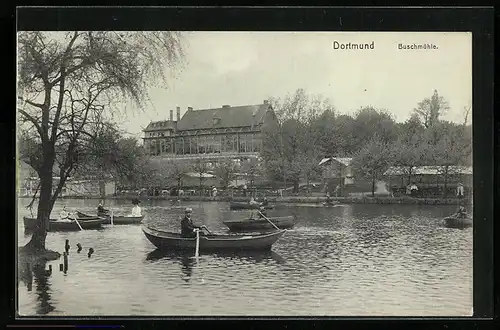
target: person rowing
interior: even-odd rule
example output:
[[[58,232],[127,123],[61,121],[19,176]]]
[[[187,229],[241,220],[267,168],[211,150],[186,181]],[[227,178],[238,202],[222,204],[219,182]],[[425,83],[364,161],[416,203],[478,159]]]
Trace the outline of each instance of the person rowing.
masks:
[[[195,226],[193,223],[191,216],[192,212],[192,208],[186,208],[185,210],[185,214],[183,218],[181,220],[181,235],[182,237],[191,238],[196,237],[196,231],[194,230],[200,230],[204,229],[208,231],[207,227],[203,225],[201,226]],[[200,231],[200,235],[204,235],[206,234]]]
[[[465,207],[461,206],[460,206],[458,210],[455,215],[456,215],[457,218],[465,218],[467,217],[467,213]]]
[[[101,200],[99,203],[98,208],[97,206],[97,211],[98,215],[101,215],[109,213],[109,210],[106,210],[103,205],[103,201]]]
[[[264,197],[263,200],[260,205],[264,207],[268,206],[268,202],[267,197]]]
[[[265,219],[267,216],[267,214],[264,206],[260,206],[259,209],[259,219]]]

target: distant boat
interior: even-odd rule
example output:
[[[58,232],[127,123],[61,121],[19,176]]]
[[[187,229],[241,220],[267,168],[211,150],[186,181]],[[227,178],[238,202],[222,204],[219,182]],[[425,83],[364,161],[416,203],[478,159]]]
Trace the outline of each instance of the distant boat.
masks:
[[[280,230],[269,233],[247,235],[243,234],[239,235],[223,235],[211,234],[204,236],[200,236],[199,241],[199,251],[235,250],[270,250],[272,246],[287,230]],[[187,238],[183,237],[178,233],[168,232],[143,226],[142,230],[149,241],[159,249],[166,250],[190,250],[194,251],[196,247],[196,238]]]
[[[144,215],[137,217],[133,216],[113,215],[113,219],[111,219],[110,215],[108,215],[103,218],[104,220],[104,224],[111,224],[111,220],[112,220],[113,220],[113,224],[119,225],[134,224],[139,224],[143,221],[144,217]],[[77,215],[80,217],[91,217],[91,216],[79,211],[77,211]]]
[[[77,218],[78,222],[72,218],[62,220],[50,219],[49,224],[47,229],[49,232],[62,231],[77,231],[81,230],[80,226],[84,229],[97,229],[101,228],[104,221],[104,219],[97,217],[93,217],[91,218]],[[25,230],[29,231],[37,228],[37,218],[31,218],[25,217],[23,218]]]
[[[256,203],[254,204],[247,202],[230,202],[230,209],[233,210],[240,210],[255,209],[259,209],[261,205],[260,203]],[[271,205],[267,205],[263,207],[266,209],[272,209],[275,207]]]
[[[231,231],[244,231],[270,229],[276,229],[269,221],[264,218],[258,218],[256,219],[246,219],[242,220],[222,221]],[[267,218],[276,226],[281,229],[288,229],[292,228],[295,224],[295,220],[293,216],[287,216],[283,217],[279,217]]]
[[[459,229],[471,227],[473,224],[472,218],[468,215],[465,216],[467,217],[460,217],[456,214],[452,214],[454,215],[449,216],[444,219],[444,225],[449,228],[457,228]]]

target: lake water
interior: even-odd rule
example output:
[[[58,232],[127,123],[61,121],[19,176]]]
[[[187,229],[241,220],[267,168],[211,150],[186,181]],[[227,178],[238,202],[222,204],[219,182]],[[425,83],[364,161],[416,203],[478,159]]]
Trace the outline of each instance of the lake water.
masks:
[[[47,233],[47,247],[63,253],[65,239],[69,239],[71,247],[67,275],[58,270],[62,259],[49,263],[53,270],[51,275],[36,273],[32,281],[20,264],[19,270],[18,301],[20,315],[123,315],[166,316],[170,315],[305,316],[314,315],[345,316],[451,316],[470,315],[472,304],[472,229],[447,229],[440,224],[441,219],[455,211],[456,207],[396,205],[349,205],[332,208],[281,208],[267,212],[269,216],[296,215],[299,223],[274,245],[271,253],[226,255],[201,255],[197,261],[189,255],[159,253],[145,237],[138,225],[114,226],[98,230],[64,233]],[[206,224],[213,232],[227,232],[221,220],[243,218],[249,211],[229,212],[227,203],[185,203],[194,209],[193,218],[196,224]],[[167,201],[142,202],[145,222],[168,230],[179,231],[179,217],[184,210],[171,210]],[[53,213],[54,217],[63,205],[94,214],[97,200],[62,200],[56,204]],[[22,216],[30,214],[23,206],[30,201],[21,198],[19,209],[18,244],[22,245],[30,239],[24,233]],[[130,202],[116,201],[110,205],[116,210],[131,209]],[[86,252],[91,247],[96,251],[89,259]],[[83,251],[77,254],[76,243],[82,244]]]

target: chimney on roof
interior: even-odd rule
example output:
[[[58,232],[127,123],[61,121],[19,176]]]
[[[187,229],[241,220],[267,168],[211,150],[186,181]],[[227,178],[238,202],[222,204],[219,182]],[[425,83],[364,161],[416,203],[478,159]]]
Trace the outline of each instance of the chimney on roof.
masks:
[[[228,108],[231,106],[229,105],[223,105],[222,108]]]
[[[188,107],[188,111],[193,111],[193,108],[192,107]]]
[[[268,100],[264,100],[263,103],[264,105],[268,105],[269,103],[269,101]]]
[[[170,110],[170,121],[173,121],[173,110]]]
[[[180,119],[180,108],[178,105],[176,108],[176,115],[177,121],[180,121],[181,117]]]

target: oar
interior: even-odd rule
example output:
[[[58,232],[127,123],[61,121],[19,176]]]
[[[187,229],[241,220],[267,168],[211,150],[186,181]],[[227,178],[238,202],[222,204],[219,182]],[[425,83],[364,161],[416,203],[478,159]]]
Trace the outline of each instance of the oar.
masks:
[[[279,228],[268,218],[259,210],[260,211],[258,211],[260,215],[262,215],[268,222],[269,220],[269,224],[270,222],[272,226],[273,225],[277,230],[280,230],[280,228]]]
[[[111,218],[110,216],[111,225],[114,225],[114,221],[112,220],[114,220],[113,211],[112,209],[111,211]]]
[[[83,232],[83,229],[79,222],[77,218],[77,216],[75,216],[75,219],[74,219],[81,231],[82,230]]]
[[[198,258],[199,256],[199,229],[195,229],[196,235],[196,243],[195,254],[195,258]]]

